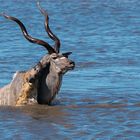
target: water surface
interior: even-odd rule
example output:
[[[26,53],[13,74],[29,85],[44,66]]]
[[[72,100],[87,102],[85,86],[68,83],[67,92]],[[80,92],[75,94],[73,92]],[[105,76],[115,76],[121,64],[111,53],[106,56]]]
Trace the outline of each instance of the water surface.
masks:
[[[115,140],[119,139],[136,140],[140,138],[140,53],[140,0],[87,0],[89,1],[81,0],[76,1],[74,0],[69,1],[65,0],[58,1],[50,0],[44,0],[41,4],[48,12],[50,16],[50,24],[51,28],[60,39],[62,43],[61,52],[72,51],[71,59],[73,59],[76,63],[76,69],[66,74],[63,80],[63,85],[59,94],[59,103],[54,106],[43,106],[39,105],[22,107],[0,107],[0,139],[28,140],[32,139],[36,140],[61,139],[100,140]],[[0,74],[0,87],[10,82],[15,71],[20,70],[27,70],[36,64],[46,52],[44,48],[38,45],[32,44],[25,40],[18,26],[14,23],[0,17]],[[13,16],[17,17],[22,20],[30,34],[35,37],[45,40],[51,44],[54,44],[48,37],[44,29],[44,19],[36,7],[36,2],[32,0],[27,1],[23,0],[0,0],[0,12],[4,12]]]

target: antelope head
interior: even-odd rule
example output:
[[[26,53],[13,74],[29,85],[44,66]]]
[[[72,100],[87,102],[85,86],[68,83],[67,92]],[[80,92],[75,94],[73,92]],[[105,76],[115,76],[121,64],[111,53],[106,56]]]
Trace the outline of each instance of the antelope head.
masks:
[[[68,59],[68,54],[69,56],[70,52],[66,53],[59,54],[55,53],[54,53],[50,55],[50,64],[52,69],[50,70],[57,72],[59,74],[65,74],[68,70],[72,70],[74,67],[74,62]]]
[[[37,4],[40,11],[45,17],[45,28],[47,32],[49,37],[53,40],[55,41],[54,47],[51,48],[54,48],[54,52],[50,54],[50,63],[52,67],[57,73],[61,73],[63,74],[67,72],[69,70],[73,69],[75,65],[73,61],[69,60],[68,57],[72,52],[60,53],[59,54],[60,48],[60,41],[56,35],[54,35],[50,29],[49,24],[49,17],[47,13],[44,9],[42,9],[39,3],[39,1]]]
[[[38,78],[34,77],[33,76],[34,80],[30,79],[30,83],[31,82],[37,79],[38,81],[37,89],[38,97],[38,103],[43,104],[50,104],[53,99],[58,92],[60,88],[61,84],[62,76],[64,74],[69,70],[71,70],[75,67],[75,63],[68,58],[71,53],[71,52],[62,53],[58,52],[60,51],[60,41],[58,37],[52,32],[49,26],[49,17],[46,11],[40,6],[39,1],[37,4],[40,11],[44,16],[45,18],[45,29],[49,37],[55,42],[54,46],[49,45],[48,43],[44,41],[33,37],[29,35],[23,23],[18,19],[14,17],[4,14],[1,15],[4,16],[4,17],[17,23],[21,29],[22,32],[24,36],[29,42],[34,43],[35,43],[44,47],[45,47],[48,52],[48,54],[43,57],[40,61],[39,63],[39,67],[36,66],[34,70],[32,71],[35,71],[36,75],[39,73],[39,74]]]

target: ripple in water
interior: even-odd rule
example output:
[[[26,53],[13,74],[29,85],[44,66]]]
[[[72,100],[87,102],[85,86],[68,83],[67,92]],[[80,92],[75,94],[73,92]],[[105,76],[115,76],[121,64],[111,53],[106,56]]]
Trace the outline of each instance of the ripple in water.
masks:
[[[60,37],[62,43],[61,52],[72,51],[71,59],[75,60],[76,64],[76,69],[64,76],[63,85],[59,94],[59,103],[53,106],[43,106],[39,105],[20,107],[0,107],[0,139],[20,139],[25,140],[32,139],[36,140],[49,139],[78,139],[82,140],[89,139],[139,139],[140,135],[140,83],[140,62],[139,64],[140,56],[140,41],[139,37],[140,29],[139,27],[140,23],[140,2],[137,0],[113,0],[115,1],[107,0],[98,1],[96,0],[88,0],[90,1],[79,0],[77,4],[75,1],[54,1],[50,0],[41,2],[44,8],[49,12],[51,29]],[[0,42],[1,46],[0,53],[0,87],[10,82],[15,71],[20,70],[26,70],[35,65],[44,54],[46,53],[44,49],[37,45],[32,44],[25,40],[18,26],[14,23],[0,17]],[[45,31],[43,23],[44,19],[40,14],[36,7],[36,3],[32,0],[27,2],[24,0],[19,1],[13,0],[2,1],[0,7],[1,11],[17,17],[24,22],[30,34],[35,37],[38,37],[52,44]]]

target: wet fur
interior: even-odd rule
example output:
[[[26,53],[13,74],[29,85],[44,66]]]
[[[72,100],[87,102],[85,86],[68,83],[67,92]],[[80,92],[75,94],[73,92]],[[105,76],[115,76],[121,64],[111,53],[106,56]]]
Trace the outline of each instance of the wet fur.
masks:
[[[34,103],[37,103],[37,87],[39,74],[40,74],[43,67],[41,64],[41,62],[40,61],[37,65],[28,71],[22,72],[16,72],[16,74],[14,74],[13,79],[10,84],[7,85],[0,89],[0,105],[22,105]],[[43,56],[42,63],[46,66],[48,62],[48,61],[45,64],[44,60],[45,60]],[[44,57],[46,58],[46,56]]]

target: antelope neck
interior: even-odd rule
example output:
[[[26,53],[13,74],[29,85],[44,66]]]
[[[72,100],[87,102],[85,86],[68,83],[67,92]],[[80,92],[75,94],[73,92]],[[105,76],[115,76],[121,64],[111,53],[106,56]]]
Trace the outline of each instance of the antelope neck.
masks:
[[[43,104],[50,104],[51,100],[54,99],[55,96],[58,92],[60,88],[62,79],[62,75],[58,74],[52,67],[51,65],[47,65],[49,66],[43,69],[39,78],[38,89],[38,103]]]

